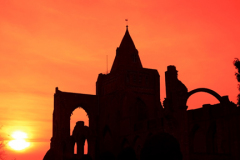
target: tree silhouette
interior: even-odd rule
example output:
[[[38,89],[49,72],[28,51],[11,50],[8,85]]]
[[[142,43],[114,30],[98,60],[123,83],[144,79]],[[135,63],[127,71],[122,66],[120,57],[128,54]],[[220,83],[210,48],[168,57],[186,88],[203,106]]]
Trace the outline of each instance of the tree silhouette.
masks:
[[[234,63],[233,63],[235,67],[238,71],[239,72],[235,73],[236,77],[238,81],[239,82],[240,82],[240,62],[238,58],[235,58]],[[238,100],[237,105],[240,106],[240,95],[239,93],[237,97],[239,98],[237,98]],[[238,88],[240,92],[240,85],[239,83],[238,85],[239,88]]]

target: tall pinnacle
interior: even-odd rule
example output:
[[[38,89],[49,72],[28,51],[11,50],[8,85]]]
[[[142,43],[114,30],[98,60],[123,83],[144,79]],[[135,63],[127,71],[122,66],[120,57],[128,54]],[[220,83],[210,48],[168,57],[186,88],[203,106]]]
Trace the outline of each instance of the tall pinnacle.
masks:
[[[126,31],[124,36],[121,42],[119,47],[117,48],[116,55],[114,62],[112,66],[111,72],[114,72],[120,69],[131,69],[142,68],[142,65],[139,57],[138,52],[130,35],[128,29],[128,24],[126,27]]]
[[[126,27],[126,31],[124,36],[119,47],[119,48],[123,48],[136,49],[132,39],[129,33],[128,28],[128,24]]]

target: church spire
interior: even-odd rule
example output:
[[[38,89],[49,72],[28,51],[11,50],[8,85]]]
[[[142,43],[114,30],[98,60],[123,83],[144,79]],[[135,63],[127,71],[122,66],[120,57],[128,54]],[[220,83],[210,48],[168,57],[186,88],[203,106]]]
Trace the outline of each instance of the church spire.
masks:
[[[128,24],[126,27],[126,31],[124,36],[119,47],[119,48],[123,48],[136,49],[132,39],[129,33],[128,28]]]
[[[142,65],[138,54],[138,50],[137,50],[131,37],[128,30],[128,24],[126,27],[126,31],[124,36],[121,42],[119,47],[118,47],[116,51],[116,55],[112,66],[110,74],[112,72],[114,72],[120,69],[131,69],[142,68]]]

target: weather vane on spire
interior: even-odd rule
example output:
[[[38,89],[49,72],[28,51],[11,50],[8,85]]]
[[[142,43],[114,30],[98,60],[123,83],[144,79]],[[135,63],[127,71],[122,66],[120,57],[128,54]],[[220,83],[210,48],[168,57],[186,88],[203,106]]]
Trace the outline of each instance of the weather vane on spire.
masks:
[[[128,28],[128,19],[125,19],[126,23],[126,27]]]

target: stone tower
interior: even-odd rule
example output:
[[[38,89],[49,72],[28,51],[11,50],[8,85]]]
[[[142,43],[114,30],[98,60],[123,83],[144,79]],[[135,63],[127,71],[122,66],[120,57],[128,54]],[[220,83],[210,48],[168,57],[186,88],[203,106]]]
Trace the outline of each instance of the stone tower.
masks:
[[[153,121],[155,126],[161,109],[162,109],[160,102],[160,88],[159,75],[157,70],[143,68],[138,52],[129,33],[128,28],[126,28],[126,31],[120,45],[117,49],[115,58],[110,73],[105,75],[103,74],[99,74],[96,87],[97,87],[96,93],[99,98],[99,134],[104,135],[99,140],[100,149],[99,152],[111,152],[116,156],[124,147],[129,146],[137,147],[138,144],[132,144],[140,135],[145,136],[150,133],[147,129],[148,122]]]

